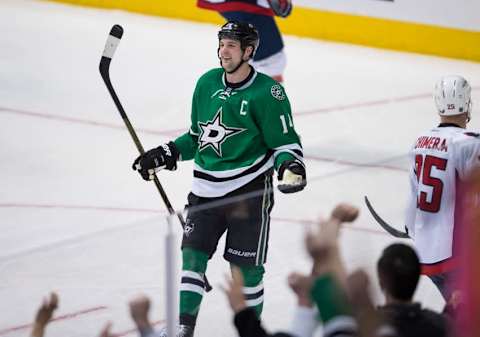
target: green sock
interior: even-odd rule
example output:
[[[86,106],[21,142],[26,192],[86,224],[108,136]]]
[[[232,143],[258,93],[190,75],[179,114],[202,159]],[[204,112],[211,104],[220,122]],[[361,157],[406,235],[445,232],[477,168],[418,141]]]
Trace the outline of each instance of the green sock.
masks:
[[[247,306],[254,309],[258,318],[260,318],[263,308],[264,291],[263,284],[263,277],[265,270],[263,266],[238,266],[242,273],[244,280],[244,286],[243,291],[246,300]]]
[[[181,276],[180,295],[180,306],[179,310],[180,316],[180,324],[185,324],[194,326],[197,317],[204,292],[205,284],[204,279],[204,275],[207,268],[208,258],[207,254],[197,250],[189,248],[184,248],[182,251],[182,257],[183,263]]]

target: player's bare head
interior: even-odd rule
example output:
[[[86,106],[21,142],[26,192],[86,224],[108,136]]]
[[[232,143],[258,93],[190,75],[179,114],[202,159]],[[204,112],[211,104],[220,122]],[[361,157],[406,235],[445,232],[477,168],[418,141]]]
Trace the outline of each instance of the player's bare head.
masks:
[[[464,115],[468,122],[470,120],[472,107],[471,96],[471,87],[465,78],[457,75],[444,76],[435,84],[434,97],[438,112],[440,116],[457,116]]]
[[[218,37],[219,43],[224,39],[228,39],[240,42],[240,46],[245,55],[247,51],[247,60],[253,57],[259,43],[259,35],[257,30],[252,24],[244,22],[238,21],[229,21],[223,25],[218,33]]]
[[[419,259],[414,249],[407,245],[399,243],[393,244],[385,248],[377,264],[377,270],[381,287],[385,293],[398,300],[407,301],[411,300],[417,286],[420,276],[421,269]]]

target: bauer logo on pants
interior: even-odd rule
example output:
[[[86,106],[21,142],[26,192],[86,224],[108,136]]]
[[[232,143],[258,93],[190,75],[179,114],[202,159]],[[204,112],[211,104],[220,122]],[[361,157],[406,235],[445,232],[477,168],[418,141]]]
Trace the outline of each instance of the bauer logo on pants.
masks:
[[[228,248],[227,252],[233,255],[237,255],[238,256],[247,258],[250,257],[254,257],[256,256],[256,252],[253,252],[243,251],[231,248]]]

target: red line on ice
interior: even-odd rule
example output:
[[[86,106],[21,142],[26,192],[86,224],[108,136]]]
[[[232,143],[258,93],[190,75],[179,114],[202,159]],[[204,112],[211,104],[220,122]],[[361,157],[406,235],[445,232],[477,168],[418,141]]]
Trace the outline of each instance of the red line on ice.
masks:
[[[105,306],[97,306],[99,307],[95,307],[87,309],[86,309],[71,313],[58,316],[52,319],[51,321],[59,321],[72,319],[77,317],[83,315],[107,309],[107,307]],[[29,323],[31,324],[26,324],[8,328],[1,330],[0,331],[0,336],[16,331],[28,329],[32,327],[34,323]]]
[[[47,114],[26,111],[6,108],[0,106],[0,112],[15,113],[31,116],[64,121],[75,123],[106,127],[116,129],[125,129],[124,126],[117,125],[100,122],[85,120],[62,116]],[[340,163],[346,165],[362,167],[374,167],[405,171],[402,169],[384,165],[366,164],[361,164],[350,162],[337,160],[329,158],[323,158],[316,156],[306,156],[307,159],[319,161],[324,161],[335,162]],[[138,132],[161,135],[166,135],[170,136],[175,135],[184,130],[182,129],[169,130],[159,131],[144,129],[137,129]],[[304,112],[306,113],[299,112],[300,115],[305,114],[309,114],[313,112]]]
[[[358,108],[384,105],[393,103],[410,101],[418,99],[423,99],[432,97],[432,93],[422,93],[420,94],[397,97],[372,101],[362,102],[315,109],[304,111],[295,112],[294,115],[300,117],[317,114],[321,114]],[[0,106],[0,112],[13,113],[36,117],[69,122],[89,125],[100,126],[115,129],[125,129],[124,125],[119,125],[82,119],[44,113],[34,112]],[[173,136],[185,131],[187,129],[156,130],[139,128],[135,131],[151,134],[169,136]],[[477,91],[480,87],[476,86],[471,89]]]
[[[402,102],[425,98],[433,96],[430,93],[428,94],[421,94],[394,98],[378,100],[374,101],[361,102],[344,105],[314,109],[313,110],[301,111],[294,113],[294,116],[304,116],[318,114],[323,114],[332,112],[348,110],[351,109],[368,107],[384,105],[398,102]]]
[[[46,113],[34,112],[23,110],[15,109],[4,107],[0,107],[0,112],[12,113],[17,114],[29,116],[60,121],[68,122],[78,124],[90,125],[104,127],[112,129],[119,129],[123,130],[127,128],[123,125],[120,125],[102,122],[90,120],[57,115]],[[163,131],[148,129],[141,128],[137,128],[135,131],[149,134],[169,136],[175,135],[181,132],[185,131],[185,129],[181,129],[163,130]]]
[[[407,170],[408,169],[388,165],[369,163],[361,164],[363,163],[356,163],[348,161],[342,160],[338,160],[330,158],[315,156],[306,155],[305,158],[310,160],[321,161],[336,163],[344,165],[352,166],[356,167],[377,168],[406,172]]]
[[[66,209],[90,210],[111,211],[131,212],[148,213],[165,213],[160,210],[150,209],[132,208],[110,207],[97,207],[88,205],[84,206],[80,205],[72,205],[40,204],[35,204],[27,203],[29,204],[13,203],[0,203],[0,208],[8,208],[12,207],[25,208],[41,208],[57,209],[61,208]],[[273,220],[301,224],[313,224],[316,222],[313,220],[298,219],[286,218],[272,217]],[[360,231],[378,234],[382,234],[387,235],[384,231],[365,228],[352,226],[345,226],[345,228],[351,229],[356,231]],[[0,333],[1,336],[1,330]]]
[[[384,105],[401,102],[405,102],[420,99],[430,98],[433,97],[433,93],[422,93],[420,94],[390,98],[372,101],[354,103],[350,104],[315,109],[304,111],[295,112],[293,116],[305,116],[317,114],[323,114],[332,112],[348,110],[351,109],[368,107]],[[471,89],[476,90],[480,89],[480,86],[475,86]]]
[[[277,221],[284,222],[295,223],[305,225],[310,225],[315,224],[318,222],[314,220],[296,219],[286,218],[272,217],[272,219]],[[342,228],[350,229],[356,231],[366,232],[374,234],[387,235],[388,235],[385,231],[361,227],[357,227],[352,225],[343,225]]]
[[[88,210],[109,211],[130,212],[153,213],[164,213],[163,211],[156,209],[145,209],[121,207],[96,206],[88,205],[77,205],[55,204],[45,204],[23,203],[0,203],[0,208],[29,208],[52,209],[61,209],[59,208],[68,209]]]

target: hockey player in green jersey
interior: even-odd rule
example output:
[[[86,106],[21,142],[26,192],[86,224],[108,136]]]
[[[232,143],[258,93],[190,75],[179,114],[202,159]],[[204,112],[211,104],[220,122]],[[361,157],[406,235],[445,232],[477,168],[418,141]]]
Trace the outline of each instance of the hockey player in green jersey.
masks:
[[[215,251],[220,237],[227,231],[224,258],[232,265],[238,266],[242,272],[245,282],[244,292],[248,305],[254,308],[260,317],[263,305],[263,276],[268,244],[270,216],[274,201],[273,197],[272,178],[274,169],[278,174],[278,189],[285,194],[302,190],[307,183],[301,143],[293,125],[290,104],[283,87],[271,78],[257,71],[248,63],[254,54],[259,42],[257,30],[250,24],[229,20],[218,33],[219,44],[217,52],[221,67],[207,72],[197,82],[192,101],[191,124],[189,131],[176,139],[151,150],[136,159],[132,167],[146,180],[153,180],[153,174],[160,169],[176,170],[178,161],[194,160],[194,166],[192,190],[188,197],[188,210],[182,243],[182,276],[180,290],[179,330],[177,336],[192,336],[205,287],[204,277],[208,261]],[[204,205],[212,202],[217,205],[212,208]],[[202,204],[201,210],[195,211]]]

